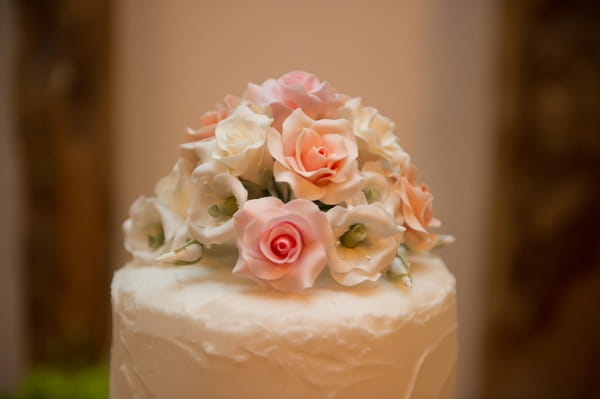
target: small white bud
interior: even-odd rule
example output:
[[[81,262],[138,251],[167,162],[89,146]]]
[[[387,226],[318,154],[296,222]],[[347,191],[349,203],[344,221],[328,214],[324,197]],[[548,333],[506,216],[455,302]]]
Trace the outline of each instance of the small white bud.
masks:
[[[403,275],[408,274],[408,271],[406,267],[399,257],[395,257],[392,262],[390,266],[390,271],[394,274],[399,275]]]

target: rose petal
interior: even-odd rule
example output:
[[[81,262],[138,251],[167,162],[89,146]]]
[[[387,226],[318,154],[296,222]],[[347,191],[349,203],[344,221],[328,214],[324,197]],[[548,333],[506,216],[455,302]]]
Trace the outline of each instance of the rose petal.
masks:
[[[275,159],[281,163],[285,163],[285,158],[281,133],[274,129],[270,129],[267,135],[267,143],[269,152]]]
[[[287,155],[293,154],[296,142],[302,130],[302,129],[311,127],[314,121],[303,112],[302,109],[296,109],[286,118],[283,124],[282,137],[284,152]]]
[[[358,172],[357,164],[353,163],[350,167],[353,173],[349,173],[349,178],[345,181],[341,183],[329,183],[324,195],[319,199],[326,204],[337,204],[344,201],[345,199],[350,198],[357,192],[360,186],[361,178]]]
[[[311,149],[318,147],[320,147],[322,142],[319,134],[313,130],[309,128],[302,128],[299,134],[296,138],[294,151],[290,154],[294,154],[294,157],[289,156],[285,159],[291,158],[295,160],[296,164],[295,169],[302,171],[311,171],[319,167],[312,167],[304,165],[303,155]]]
[[[320,200],[325,194],[327,189],[317,186],[301,176],[291,171],[278,162],[275,162],[273,171],[276,181],[285,182],[289,183],[295,196],[298,198],[310,200]]]
[[[346,273],[332,273],[332,277],[340,284],[346,286],[354,286],[362,283],[366,281],[377,281],[381,277],[381,273],[372,274],[358,270],[353,270],[352,272]]]
[[[277,280],[269,281],[269,285],[278,290],[292,292],[298,292],[313,286],[317,278],[327,264],[327,258],[325,250],[321,244],[314,242],[305,248],[304,255],[299,263],[290,268],[285,278]]]
[[[325,147],[319,146],[314,146],[309,148],[302,153],[297,153],[297,156],[304,170],[311,170],[330,169],[329,153]]]
[[[320,98],[307,92],[305,88],[301,86],[282,86],[281,91],[282,95],[281,100],[284,104],[293,109],[302,109],[304,113],[313,118],[320,117],[323,108],[323,104]]]

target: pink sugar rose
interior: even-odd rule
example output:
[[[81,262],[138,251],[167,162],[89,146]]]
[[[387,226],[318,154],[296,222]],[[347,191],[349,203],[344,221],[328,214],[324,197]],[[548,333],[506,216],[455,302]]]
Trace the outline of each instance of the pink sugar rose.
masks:
[[[296,198],[311,200],[319,200],[328,204],[337,204],[351,197],[358,191],[360,180],[357,161],[358,152],[355,138],[351,127],[348,121],[341,119],[330,120],[326,119],[315,121],[305,114],[302,109],[295,109],[283,124],[282,134],[272,128],[268,133],[267,142],[269,151],[275,159],[273,170],[276,181],[289,183]]]
[[[343,105],[340,97],[327,82],[320,82],[315,75],[302,71],[292,71],[277,79],[269,79],[260,86],[252,83],[248,83],[248,95],[253,102],[262,107],[270,106],[274,120],[274,127],[279,130],[286,117],[295,109],[300,108],[313,119],[330,118],[335,118],[337,109]]]
[[[186,142],[203,140],[205,139],[214,137],[217,123],[226,118],[234,111],[240,103],[240,99],[236,96],[232,95],[226,95],[223,104],[217,102],[215,110],[208,111],[201,116],[200,119],[201,128],[197,130],[188,129],[186,137]]]
[[[326,215],[312,202],[300,199],[291,201],[285,204],[275,197],[265,197],[258,199],[247,201],[234,217],[234,223],[239,254],[233,273],[253,279],[263,286],[269,286],[277,290],[297,292],[313,286],[316,279],[327,263],[326,249],[333,244],[333,237]]]

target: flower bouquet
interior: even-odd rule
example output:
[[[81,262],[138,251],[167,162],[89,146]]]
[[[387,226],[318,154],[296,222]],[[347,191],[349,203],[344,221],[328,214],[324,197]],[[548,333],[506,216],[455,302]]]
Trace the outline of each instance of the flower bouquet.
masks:
[[[131,206],[128,219],[124,224],[126,249],[139,261],[178,265],[197,264],[206,250],[214,245],[237,245],[238,257],[232,273],[255,280],[263,286],[282,291],[301,291],[312,286],[325,267],[338,284],[353,286],[368,280],[374,282],[384,275],[400,279],[409,287],[412,283],[409,258],[411,253],[428,251],[453,240],[451,236],[434,234],[429,230],[441,224],[432,214],[432,195],[425,184],[417,184],[415,167],[399,143],[394,123],[372,107],[363,106],[361,99],[341,94],[309,72],[295,71],[259,85],[250,83],[242,98],[229,95],[213,110],[201,116],[198,130],[189,129],[181,146],[181,155],[170,174],[158,181],[155,198],[140,197]]]

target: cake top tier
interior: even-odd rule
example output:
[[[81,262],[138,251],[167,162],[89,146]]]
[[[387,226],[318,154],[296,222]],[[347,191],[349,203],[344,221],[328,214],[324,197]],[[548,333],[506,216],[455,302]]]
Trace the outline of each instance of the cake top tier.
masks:
[[[237,246],[237,261],[232,271],[236,275],[251,278],[263,286],[282,291],[301,291],[311,287],[326,267],[333,279],[342,285],[353,286],[368,281],[376,281],[383,275],[399,279],[411,286],[410,254],[431,250],[453,240],[450,236],[434,234],[429,230],[441,224],[432,214],[432,196],[426,185],[417,183],[415,167],[402,147],[393,122],[372,107],[363,106],[361,99],[341,94],[309,72],[295,71],[259,85],[250,83],[242,98],[228,94],[215,109],[200,116],[199,130],[188,129],[185,142],[180,145],[181,155],[170,174],[157,183],[154,197],[140,197],[131,206],[128,220],[124,222],[125,246],[139,262],[169,265],[197,264],[205,251],[213,246]]]

